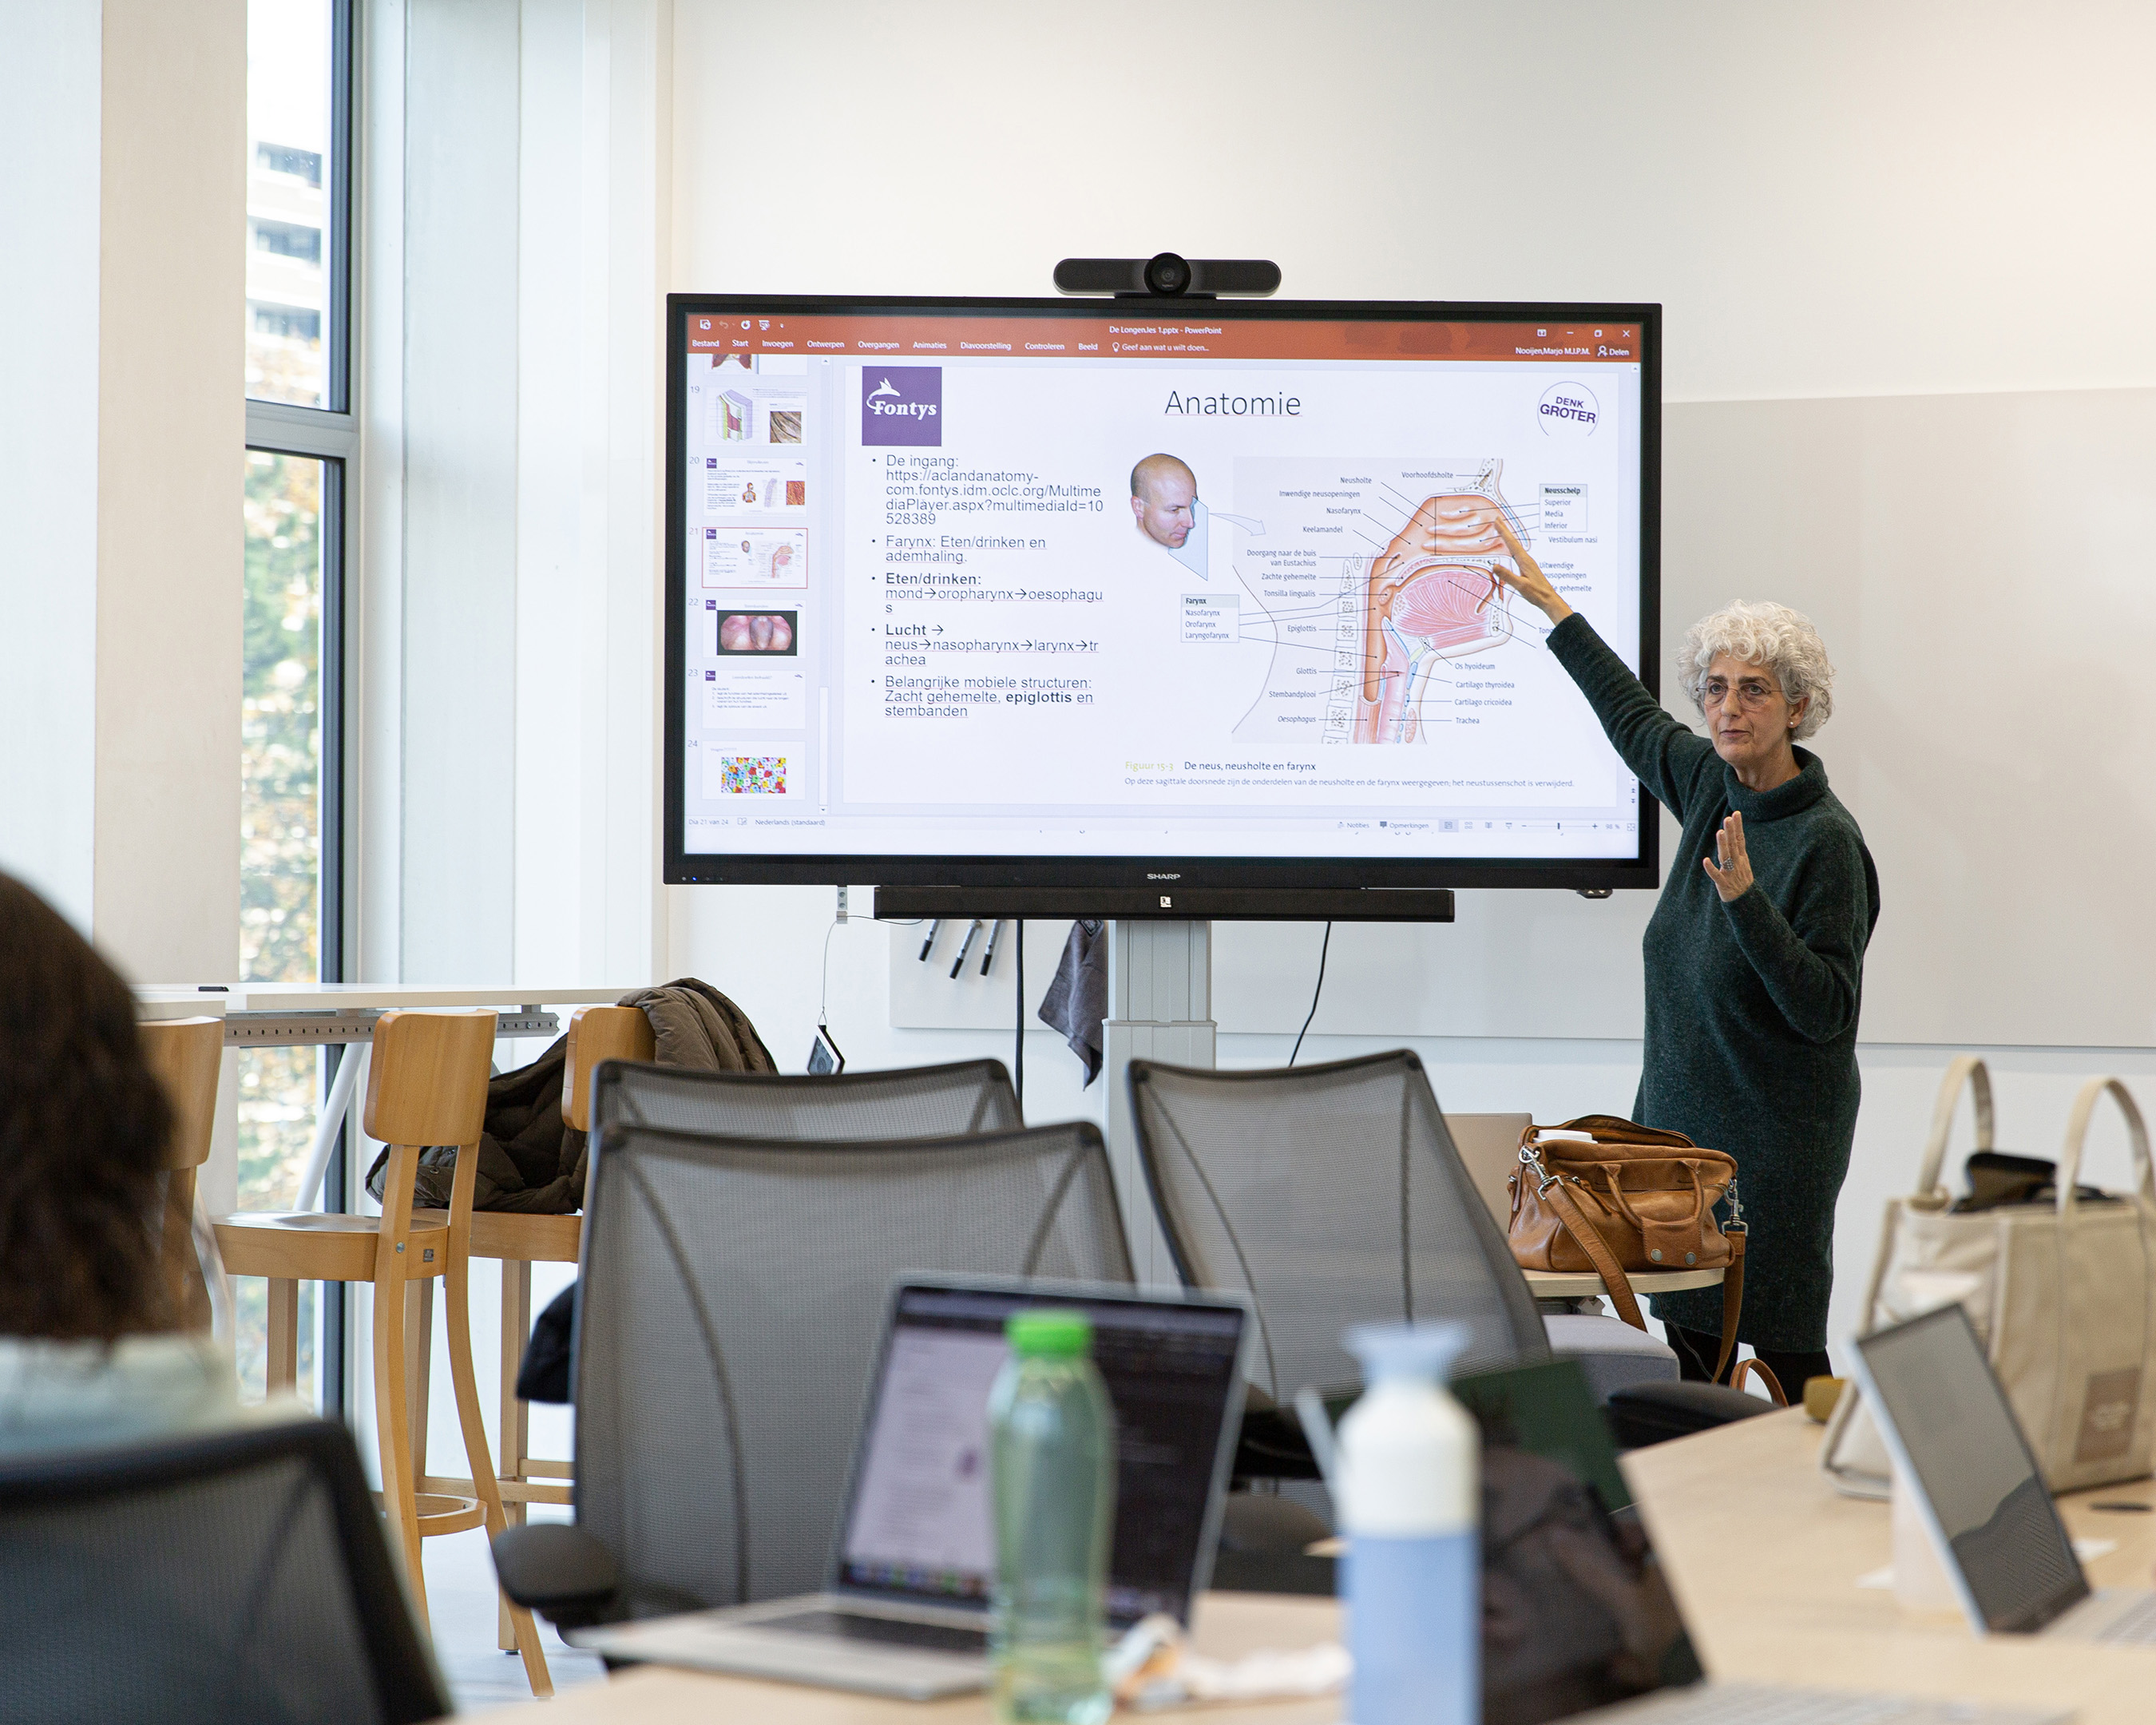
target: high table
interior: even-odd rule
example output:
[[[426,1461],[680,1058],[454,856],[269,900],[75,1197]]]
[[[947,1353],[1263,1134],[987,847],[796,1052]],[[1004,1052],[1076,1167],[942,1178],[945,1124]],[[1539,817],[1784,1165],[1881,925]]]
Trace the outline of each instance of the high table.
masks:
[[[1622,1461],[1708,1671],[1718,1678],[2076,1708],[2082,1725],[2143,1725],[2156,1716],[2156,1649],[2113,1647],[2018,1636],[1975,1639],[1959,1616],[1905,1612],[1889,1592],[1858,1588],[1857,1580],[1890,1562],[1888,1507],[1839,1497],[1815,1469],[1820,1430],[1794,1409],[1626,1455]],[[980,1696],[918,1705],[745,1679],[647,1668],[565,1694],[549,1715],[566,1725],[634,1721],[650,1725],[739,1717],[786,1725],[976,1725],[989,1717]],[[1332,1601],[1214,1594],[1202,1601],[1195,1635],[1201,1650],[1226,1656],[1263,1646],[1292,1648],[1338,1635],[1337,1611]],[[2097,1512],[2092,1502],[2156,1502],[2156,1483],[2146,1480],[2062,1498],[2063,1517],[2074,1537],[2118,1540],[2118,1548],[2087,1565],[2096,1585],[2148,1585],[2156,1557],[2156,1515]],[[1203,1709],[1203,1725],[1308,1725],[1339,1717],[1337,1697]]]
[[[375,1020],[386,1010],[491,1006],[497,1009],[501,1037],[552,1037],[560,1023],[544,1006],[611,1004],[640,984],[607,988],[495,985],[249,983],[218,985],[148,984],[136,989],[138,1015],[162,1018],[206,1012],[222,1014],[227,1047],[341,1045],[346,1050],[322,1107],[292,1208],[303,1210],[313,1207],[369,1053]]]

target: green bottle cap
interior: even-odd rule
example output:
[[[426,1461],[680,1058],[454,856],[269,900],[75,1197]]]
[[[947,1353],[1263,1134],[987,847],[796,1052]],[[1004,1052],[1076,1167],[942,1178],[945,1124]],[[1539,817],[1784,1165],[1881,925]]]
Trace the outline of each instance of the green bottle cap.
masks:
[[[1070,1358],[1084,1356],[1090,1352],[1092,1329],[1089,1318],[1081,1312],[1053,1308],[1024,1311],[1013,1314],[1006,1322],[1006,1337],[1013,1353],[1019,1358]]]

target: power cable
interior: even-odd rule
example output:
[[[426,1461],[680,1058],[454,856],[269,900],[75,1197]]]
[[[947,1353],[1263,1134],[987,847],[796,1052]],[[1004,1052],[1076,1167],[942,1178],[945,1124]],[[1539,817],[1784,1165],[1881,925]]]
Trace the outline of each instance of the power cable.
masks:
[[[1015,988],[1016,992],[1014,1063],[1016,1091],[1021,1126],[1024,1121],[1025,1033],[1024,940],[1024,919],[1014,918],[1016,937]]]
[[[1326,925],[1317,981],[1310,1010],[1296,1038],[1288,1065],[1291,1068],[1317,1009],[1322,989],[1332,923],[1329,920]]]

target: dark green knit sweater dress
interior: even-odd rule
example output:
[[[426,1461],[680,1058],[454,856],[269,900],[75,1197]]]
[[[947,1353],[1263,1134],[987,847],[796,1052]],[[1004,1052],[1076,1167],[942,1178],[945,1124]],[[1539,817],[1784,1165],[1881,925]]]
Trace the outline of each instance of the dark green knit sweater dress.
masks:
[[[1856,1053],[1864,952],[1879,911],[1877,874],[1856,821],[1830,789],[1825,767],[1809,749],[1795,749],[1799,776],[1764,793],[1746,790],[1705,738],[1675,721],[1577,613],[1548,635],[1549,649],[1581,689],[1622,759],[1684,829],[1643,942],[1645,995],[1644,1064],[1633,1117],[1733,1155],[1749,1235],[1740,1339],[1758,1349],[1798,1352],[1825,1348],[1835,1204],[1849,1161],[1861,1091]],[[1725,905],[1702,865],[1725,817],[1742,813],[1754,886]],[[1715,1334],[1721,1330],[1720,1290],[1654,1296],[1654,1313],[1665,1321]]]

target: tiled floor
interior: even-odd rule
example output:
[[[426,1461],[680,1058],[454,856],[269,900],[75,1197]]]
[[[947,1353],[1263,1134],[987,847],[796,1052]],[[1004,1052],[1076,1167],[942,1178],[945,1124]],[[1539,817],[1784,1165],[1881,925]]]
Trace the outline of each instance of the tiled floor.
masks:
[[[423,1548],[435,1656],[459,1713],[532,1699],[521,1659],[496,1649],[496,1594],[493,1568],[484,1531],[475,1531],[425,1540]],[[557,1691],[603,1678],[603,1667],[596,1656],[569,1649],[542,1620],[540,1625],[546,1656]]]

